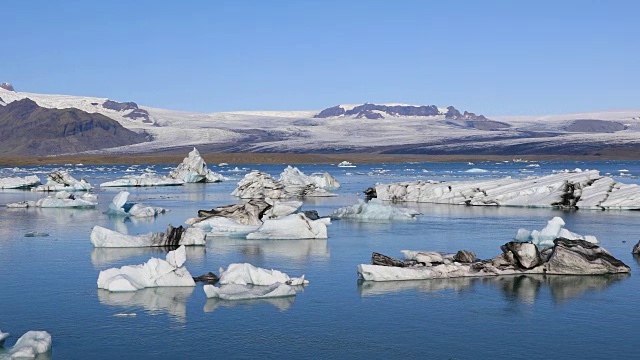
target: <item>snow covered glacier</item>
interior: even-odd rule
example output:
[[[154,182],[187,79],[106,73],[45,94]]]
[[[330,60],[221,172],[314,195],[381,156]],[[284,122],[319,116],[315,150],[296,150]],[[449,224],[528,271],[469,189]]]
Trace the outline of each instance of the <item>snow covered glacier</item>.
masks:
[[[620,183],[607,176],[603,176],[596,170],[590,171],[569,171],[544,176],[515,179],[510,177],[478,181],[416,181],[385,184],[377,184],[374,190],[369,188],[368,193],[382,200],[398,202],[413,202],[483,206],[555,207],[589,209],[616,210],[640,210],[640,185]]]

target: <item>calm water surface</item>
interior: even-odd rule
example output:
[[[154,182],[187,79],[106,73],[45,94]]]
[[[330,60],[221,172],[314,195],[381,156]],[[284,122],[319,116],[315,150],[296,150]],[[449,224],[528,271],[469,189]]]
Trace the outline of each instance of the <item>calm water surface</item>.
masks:
[[[220,184],[189,184],[182,187],[130,188],[131,200],[172,209],[153,220],[128,221],[102,214],[118,189],[96,189],[100,204],[96,210],[48,209],[0,209],[0,330],[14,334],[6,342],[10,347],[22,333],[34,329],[48,330],[53,336],[53,359],[72,359],[349,358],[518,359],[565,359],[640,358],[637,302],[640,297],[639,265],[629,252],[640,237],[638,225],[639,212],[562,211],[558,210],[405,204],[424,213],[418,221],[389,223],[332,222],[328,240],[267,241],[209,238],[206,247],[189,248],[186,266],[194,276],[239,262],[248,262],[256,266],[279,269],[295,277],[304,273],[311,283],[294,298],[231,302],[206,299],[201,284],[193,288],[161,288],[121,294],[97,290],[96,282],[99,270],[144,262],[151,257],[165,257],[162,249],[94,249],[88,238],[94,224],[133,234],[164,230],[168,223],[178,226],[201,210],[239,201],[230,195],[236,183],[249,169],[259,169],[277,176],[286,165],[239,165],[241,171],[231,171],[235,165],[211,168],[234,179]],[[512,239],[518,228],[541,229],[552,216],[562,216],[571,231],[598,236],[602,246],[633,268],[630,276],[535,276],[374,283],[358,281],[356,265],[369,262],[372,250],[400,258],[402,249],[447,251],[472,250],[482,259],[498,255],[499,246]],[[300,165],[303,172],[330,171],[343,185],[336,198],[306,199],[303,209],[317,209],[322,216],[362,198],[361,191],[379,182],[425,179],[447,180],[547,174],[560,169],[597,169],[627,183],[639,183],[640,162],[539,162],[540,167],[527,167],[530,163],[447,163],[368,164],[346,169],[327,165]],[[79,166],[0,168],[0,176],[38,174],[43,178],[55,168],[69,168],[75,177],[84,177],[95,186],[120,176],[151,171],[166,173],[174,166]],[[1,190],[0,203],[37,199],[46,195],[27,191]],[[23,237],[29,231],[47,232],[49,237]],[[114,317],[118,313],[137,313],[135,318]],[[477,167],[488,172],[466,172]]]

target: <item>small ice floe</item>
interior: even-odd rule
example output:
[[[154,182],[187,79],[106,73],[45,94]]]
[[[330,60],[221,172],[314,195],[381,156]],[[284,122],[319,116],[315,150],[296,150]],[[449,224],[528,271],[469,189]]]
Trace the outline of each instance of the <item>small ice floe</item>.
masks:
[[[40,184],[40,180],[38,176],[32,175],[34,176],[18,177],[12,177],[0,178],[0,189],[23,189],[30,188],[36,186]]]
[[[560,275],[598,275],[630,272],[630,268],[598,245],[582,240],[571,240],[559,238],[554,241],[554,245],[540,251],[536,245],[530,242],[510,242],[500,247],[503,253],[489,260],[478,260],[473,253],[464,250],[454,254],[417,251],[404,251],[406,261],[396,259],[373,252],[371,264],[358,264],[358,273],[362,279],[372,281],[414,280],[471,277],[482,277],[504,275],[533,274]]]
[[[395,207],[385,204],[380,199],[373,199],[368,202],[366,202],[359,200],[358,204],[341,208],[333,212],[330,216],[331,219],[350,219],[362,221],[398,221],[415,220],[417,215],[421,215],[419,212],[411,209]]]
[[[156,177],[148,175],[141,175],[137,176],[127,177],[104,183],[100,184],[100,187],[135,187],[158,186],[177,186],[184,185],[184,181],[170,178],[166,176],[162,177]]]
[[[48,353],[51,349],[52,341],[51,335],[45,331],[29,331],[20,337],[10,351],[11,355],[11,359],[23,359],[21,358],[35,359],[40,354]]]
[[[535,230],[531,231],[523,228],[519,229],[514,239],[519,242],[530,242],[541,247],[549,246],[553,246],[556,239],[563,238],[570,240],[584,240],[591,243],[597,244],[598,242],[597,237],[589,235],[585,236],[574,233],[564,228],[565,223],[561,217],[555,217],[547,222],[547,226],[540,231]]]
[[[78,180],[73,177],[66,171],[61,170],[50,174],[47,177],[47,183],[36,187],[31,189],[34,191],[42,191],[46,192],[57,191],[65,191],[69,192],[82,191],[87,191],[92,189],[92,185],[83,179]]]
[[[199,182],[211,183],[224,181],[225,177],[210,170],[198,151],[195,147],[194,148],[177,168],[172,171],[169,175],[170,178],[180,180],[186,183],[201,183]]]
[[[532,163],[534,164],[529,164],[525,166],[527,167],[540,167],[540,165],[536,163]]]
[[[3,347],[6,339],[7,338],[11,335],[8,333],[3,333],[0,329],[0,347]]]
[[[135,313],[118,313],[113,315],[115,317],[135,317],[138,315]]]
[[[106,213],[110,215],[117,215],[137,217],[153,217],[166,212],[170,211],[169,209],[149,206],[137,203],[128,203],[127,201],[130,193],[126,191],[122,191],[116,195],[109,206]]]
[[[157,258],[153,258],[141,265],[126,266],[119,268],[112,268],[100,272],[97,282],[98,288],[107,290],[113,292],[125,292],[138,290],[151,287],[174,286],[183,286],[194,287],[195,283],[189,271],[183,266],[186,260],[186,251],[184,246],[180,246],[178,249],[169,252],[166,256],[166,260]]]
[[[472,168],[467,170],[464,172],[471,173],[486,173],[490,171],[484,169],[478,168]]]
[[[98,204],[83,197],[79,198],[72,194],[65,191],[60,191],[54,195],[34,201],[25,201],[14,203],[12,203],[5,205],[9,208],[27,208],[31,207],[50,208],[93,208]]]
[[[93,227],[90,237],[91,244],[98,248],[116,248],[139,247],[173,247],[182,245],[189,246],[202,246],[206,244],[206,234],[202,229],[191,227],[185,229],[181,226],[174,228],[169,224],[165,232],[142,234],[144,235],[129,235],[120,233],[97,225]]]
[[[227,166],[230,164],[223,162],[218,164],[219,167]]]
[[[346,161],[341,161],[337,166],[339,167],[350,168],[357,167],[351,163],[352,162]]]
[[[327,197],[335,195],[325,190],[323,187],[336,188],[340,186],[338,182],[330,174],[325,173],[320,176],[307,176],[298,169],[294,167],[288,166],[282,173],[279,180],[274,179],[270,174],[255,170],[249,173],[238,183],[236,189],[230,194],[244,199],[259,198],[265,198],[278,199],[298,197]]]
[[[622,169],[618,170],[620,173],[629,172],[629,170],[627,169]]]

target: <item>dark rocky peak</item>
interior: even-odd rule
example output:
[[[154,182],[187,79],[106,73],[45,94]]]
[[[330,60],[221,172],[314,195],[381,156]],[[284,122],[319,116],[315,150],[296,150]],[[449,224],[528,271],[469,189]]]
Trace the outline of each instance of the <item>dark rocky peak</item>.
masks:
[[[0,88],[2,88],[9,91],[15,91],[14,87],[10,83],[6,82],[4,82],[0,84]]]
[[[455,107],[451,106],[449,106],[448,108],[447,106],[447,111],[445,114],[445,119],[458,119],[462,117],[462,115]]]
[[[127,114],[122,117],[129,118],[135,120],[142,119],[143,124],[144,123],[152,123],[154,122],[150,120],[148,111],[140,108],[134,110],[128,114]]]
[[[318,118],[323,118],[336,117],[341,116],[345,114],[345,109],[340,106],[341,105],[337,105],[323,110],[313,117]]]
[[[412,117],[425,117],[443,115],[436,105],[424,105],[420,106],[410,105],[382,105],[366,103],[347,110],[339,105],[322,110],[322,111],[313,117],[318,118],[325,118],[345,116],[353,117],[357,119],[363,118],[372,119],[380,119],[385,117],[384,114],[391,116]],[[487,120],[484,116],[468,112],[461,113],[454,106],[449,106],[445,114],[445,119],[452,120]]]
[[[119,102],[111,100],[107,100],[102,104],[103,108],[111,110],[120,111],[124,111],[138,109],[138,105],[134,102]]]
[[[23,120],[27,118],[32,113],[36,111],[41,108],[32,99],[27,98],[20,100],[11,102],[2,108],[0,108],[0,115],[9,114],[17,120]]]

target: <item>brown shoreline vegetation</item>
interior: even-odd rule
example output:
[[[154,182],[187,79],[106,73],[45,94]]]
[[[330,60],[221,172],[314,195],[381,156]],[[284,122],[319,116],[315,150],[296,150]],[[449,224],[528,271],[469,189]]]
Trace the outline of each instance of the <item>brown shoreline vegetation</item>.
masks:
[[[622,151],[616,148],[616,151],[600,151],[596,154],[575,155],[443,155],[396,154],[356,153],[313,154],[281,153],[213,153],[201,154],[207,163],[213,165],[221,163],[238,164],[337,164],[345,160],[349,161],[355,164],[360,163],[417,162],[471,162],[494,161],[510,161],[517,159],[528,161],[567,161],[571,160],[582,161],[607,160],[640,160],[640,150]],[[0,156],[0,166],[17,166],[67,164],[178,164],[186,157],[188,150],[180,154],[175,153],[148,155],[134,155],[130,154],[112,155],[75,155],[36,157],[14,157]]]

